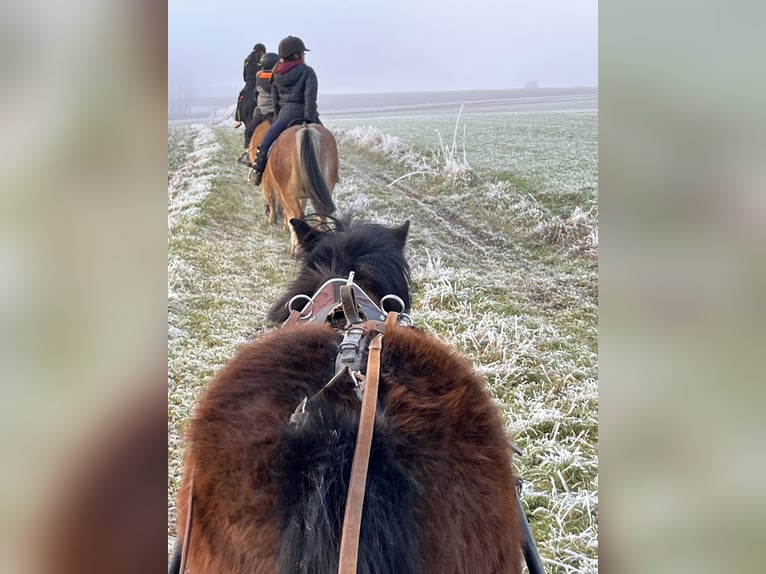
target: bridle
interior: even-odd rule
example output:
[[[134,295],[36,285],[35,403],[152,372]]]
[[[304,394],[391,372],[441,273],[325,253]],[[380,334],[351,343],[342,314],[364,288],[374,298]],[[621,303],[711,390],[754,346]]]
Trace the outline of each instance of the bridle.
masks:
[[[308,406],[326,390],[347,376],[351,378],[356,395],[361,401],[360,417],[350,476],[340,543],[338,574],[356,574],[361,523],[369,460],[376,413],[379,408],[377,399],[380,376],[381,356],[386,328],[396,323],[410,327],[413,321],[405,312],[405,303],[397,295],[386,295],[377,305],[353,280],[353,270],[347,279],[330,279],[318,288],[313,296],[297,295],[288,302],[289,316],[282,325],[283,329],[301,325],[329,323],[343,334],[335,364],[336,373],[325,385],[310,397],[304,397],[289,418],[289,424],[299,428],[308,416]],[[542,564],[520,501],[521,479],[516,484],[518,505],[524,539],[522,549],[530,574],[543,574]],[[180,558],[180,573],[184,573],[188,552],[193,510],[194,469],[192,471],[187,509],[187,518]],[[361,368],[365,350],[367,354],[366,370]],[[392,303],[399,306],[399,310],[384,310]],[[300,301],[306,301],[302,308],[297,308]],[[510,445],[519,453],[518,447]]]
[[[346,324],[355,324],[367,320],[384,321],[390,311],[396,311],[400,318],[399,323],[412,325],[412,320],[405,312],[405,304],[401,298],[392,294],[386,295],[377,303],[359,286],[353,281],[355,273],[351,271],[347,279],[339,278],[330,279],[321,285],[312,297],[302,294],[294,296],[287,304],[290,314],[283,324],[283,329],[299,322],[306,324],[321,324],[326,322],[340,331],[344,330]],[[392,304],[400,309],[386,309]],[[298,304],[305,300],[304,306],[299,309]]]

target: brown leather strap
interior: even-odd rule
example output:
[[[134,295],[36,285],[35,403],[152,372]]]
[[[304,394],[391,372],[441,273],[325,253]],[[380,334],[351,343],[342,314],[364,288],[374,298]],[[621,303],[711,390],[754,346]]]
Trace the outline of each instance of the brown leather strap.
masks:
[[[301,315],[301,311],[294,308],[290,313],[288,317],[284,322],[282,326],[283,329],[299,322]]]
[[[385,323],[381,321],[375,320],[368,320],[360,325],[371,336],[377,333],[385,334]]]
[[[387,315],[385,320],[384,329],[389,326],[398,322],[399,313],[395,311],[390,311]]]
[[[375,419],[378,390],[382,344],[383,335],[377,334],[373,339],[369,347],[368,364],[355,450],[352,465],[344,517],[340,549],[338,574],[356,574],[361,521],[369,460]]]
[[[179,572],[183,574],[185,570],[187,559],[190,542],[190,536],[192,524],[193,510],[193,504],[194,500],[193,496],[194,482],[194,469],[192,469],[189,488],[189,494],[187,508],[187,518],[183,540]]]
[[[353,285],[344,285],[340,287],[340,300],[345,318],[346,318],[346,326],[357,324],[363,322],[359,315],[359,309],[354,292]]]

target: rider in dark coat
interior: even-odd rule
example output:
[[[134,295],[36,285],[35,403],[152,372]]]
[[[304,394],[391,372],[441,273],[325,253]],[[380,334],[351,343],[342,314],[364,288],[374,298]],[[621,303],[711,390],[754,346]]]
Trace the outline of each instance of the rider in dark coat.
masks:
[[[258,125],[269,117],[273,121],[275,116],[271,88],[272,70],[279,60],[279,56],[275,53],[269,52],[264,55],[260,62],[262,69],[256,73],[255,90],[255,105],[252,117],[246,124],[245,139],[245,146],[246,150],[238,160],[239,162],[251,167],[248,152],[250,141]]]
[[[304,119],[309,122],[320,123],[317,107],[318,80],[315,71],[305,63],[305,52],[309,51],[299,37],[288,36],[280,42],[278,50],[281,62],[274,67],[272,78],[272,97],[276,119],[262,141],[254,161],[253,168],[255,172],[254,184],[259,185],[266,165],[268,149],[293,120]]]
[[[238,127],[243,123],[247,124],[253,114],[255,106],[255,93],[257,74],[261,69],[260,60],[266,52],[266,48],[263,44],[259,43],[254,46],[253,50],[247,57],[244,62],[243,71],[243,78],[246,84],[239,93],[235,115],[236,122],[234,128]],[[247,149],[249,141],[246,136],[245,149]]]

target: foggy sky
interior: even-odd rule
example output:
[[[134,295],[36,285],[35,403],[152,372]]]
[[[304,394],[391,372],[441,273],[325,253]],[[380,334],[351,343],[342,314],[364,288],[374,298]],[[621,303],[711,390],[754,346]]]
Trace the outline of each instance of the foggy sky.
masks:
[[[317,71],[320,93],[350,93],[522,88],[533,79],[541,87],[598,86],[597,0],[463,0],[461,8],[441,0],[378,0],[372,3],[359,0],[282,0],[251,2],[228,0],[168,0],[168,49],[169,81],[182,81],[203,92],[236,93],[242,86],[242,62],[257,41],[265,44],[268,50],[276,52],[280,39],[287,35],[300,36],[310,50],[305,61]]]

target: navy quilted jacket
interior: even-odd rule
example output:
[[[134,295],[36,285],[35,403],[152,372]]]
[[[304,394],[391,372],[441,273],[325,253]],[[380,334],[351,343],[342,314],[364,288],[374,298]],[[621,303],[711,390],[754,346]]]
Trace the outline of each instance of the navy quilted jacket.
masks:
[[[275,117],[289,121],[300,118],[305,118],[313,122],[318,121],[319,117],[317,106],[318,81],[315,71],[304,62],[284,73],[274,73],[272,80],[272,96],[275,113]]]

